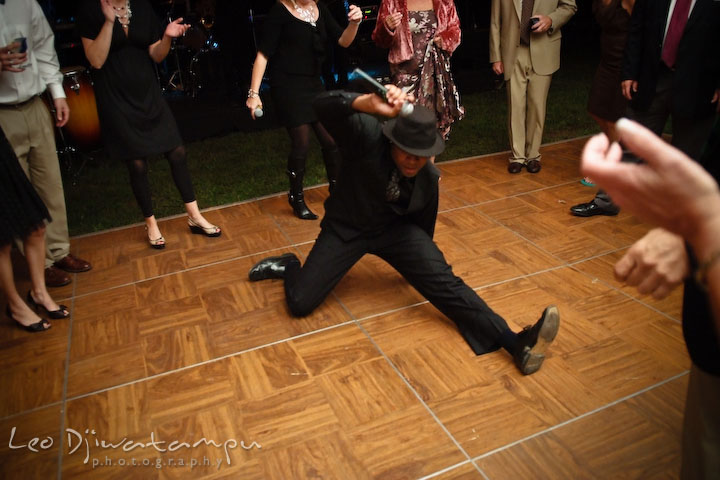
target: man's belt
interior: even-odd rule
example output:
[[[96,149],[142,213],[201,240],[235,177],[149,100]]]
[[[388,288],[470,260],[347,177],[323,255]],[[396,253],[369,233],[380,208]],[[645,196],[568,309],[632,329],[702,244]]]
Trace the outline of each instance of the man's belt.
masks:
[[[20,108],[28,104],[37,98],[40,95],[33,95],[33,96],[26,100],[15,104],[10,104],[0,103],[0,108],[4,108],[7,109],[11,108],[16,109]]]

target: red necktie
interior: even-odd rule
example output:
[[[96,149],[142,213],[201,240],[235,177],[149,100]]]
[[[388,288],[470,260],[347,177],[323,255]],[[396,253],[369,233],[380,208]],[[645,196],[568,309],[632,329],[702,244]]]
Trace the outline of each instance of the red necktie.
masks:
[[[677,0],[672,15],[668,29],[663,47],[661,58],[666,65],[671,68],[674,66],[676,60],[678,48],[689,15],[691,0]]]

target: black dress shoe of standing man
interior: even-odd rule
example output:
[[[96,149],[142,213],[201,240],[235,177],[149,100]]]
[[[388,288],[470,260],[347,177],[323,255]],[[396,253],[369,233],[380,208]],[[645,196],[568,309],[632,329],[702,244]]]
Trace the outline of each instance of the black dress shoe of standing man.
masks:
[[[287,267],[294,265],[298,267],[300,266],[300,261],[293,253],[288,253],[280,256],[265,258],[253,266],[250,270],[248,276],[250,281],[256,281],[268,279],[273,279],[284,278]]]
[[[613,204],[612,203],[606,206],[600,205],[593,200],[592,202],[578,204],[570,208],[571,213],[576,216],[583,217],[589,217],[597,215],[616,216],[620,211],[619,207]]]

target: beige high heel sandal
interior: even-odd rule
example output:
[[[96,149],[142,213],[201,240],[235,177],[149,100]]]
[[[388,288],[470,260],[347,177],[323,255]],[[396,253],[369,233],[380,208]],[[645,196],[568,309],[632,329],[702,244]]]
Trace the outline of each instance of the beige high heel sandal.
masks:
[[[222,233],[220,228],[218,226],[212,225],[206,228],[201,226],[192,220],[192,218],[188,217],[188,225],[190,229],[193,234],[200,234],[204,235],[208,237],[219,237]]]
[[[162,235],[159,237],[155,239],[150,238],[148,233],[148,242],[153,249],[164,249],[166,245],[166,241]],[[147,234],[147,225],[145,228]]]

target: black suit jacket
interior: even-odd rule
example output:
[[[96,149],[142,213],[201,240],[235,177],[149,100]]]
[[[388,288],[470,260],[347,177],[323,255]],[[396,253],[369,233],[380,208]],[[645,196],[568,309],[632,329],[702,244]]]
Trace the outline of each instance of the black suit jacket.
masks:
[[[720,88],[720,0],[696,0],[679,45],[673,79],[671,112],[675,115],[684,117],[705,116],[713,113],[715,105],[710,103],[715,90]],[[622,80],[637,80],[639,89],[633,96],[630,106],[639,111],[644,111],[648,109],[655,94],[657,79],[660,72],[662,47],[670,0],[637,0],[632,13],[622,72]]]
[[[325,215],[320,226],[330,228],[346,241],[362,235],[375,235],[400,222],[415,223],[432,237],[438,210],[438,189],[439,171],[430,161],[416,175],[408,207],[404,208],[386,201],[386,187],[395,164],[390,155],[390,143],[382,132],[382,123],[373,116],[355,111],[350,104],[360,94],[333,91],[318,96],[313,105],[319,120],[334,138],[340,150],[342,158],[337,186],[325,203]]]

